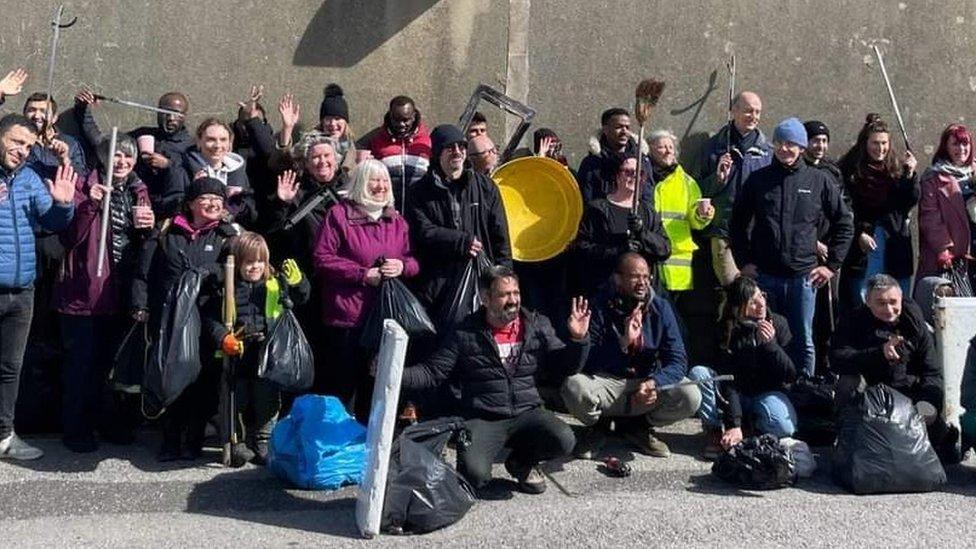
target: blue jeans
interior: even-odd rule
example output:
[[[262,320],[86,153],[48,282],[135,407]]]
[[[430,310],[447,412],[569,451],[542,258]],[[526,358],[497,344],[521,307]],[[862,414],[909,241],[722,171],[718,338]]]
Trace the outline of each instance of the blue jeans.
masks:
[[[779,438],[790,437],[796,431],[797,419],[796,412],[787,395],[779,391],[771,391],[752,396],[739,395],[743,413],[751,417],[753,429],[762,434],[771,434]],[[721,429],[723,425],[720,410],[717,405],[717,394],[714,382],[706,382],[699,385],[703,399],[698,414],[707,428]],[[697,366],[689,371],[688,378],[695,380],[707,379],[714,376],[715,372],[707,367]]]
[[[855,307],[864,303],[866,296],[866,280],[876,274],[885,272],[885,261],[887,232],[879,225],[875,230],[873,235],[876,245],[876,249],[867,253],[867,263],[864,273],[860,275],[849,275],[850,303]],[[910,296],[910,276],[896,279],[904,296]],[[856,241],[853,245],[858,245]]]
[[[771,309],[785,316],[792,334],[792,339],[786,349],[796,368],[804,374],[812,377],[815,372],[816,359],[813,337],[813,321],[816,304],[816,289],[809,280],[809,273],[783,278],[761,273],[756,282],[771,300]]]

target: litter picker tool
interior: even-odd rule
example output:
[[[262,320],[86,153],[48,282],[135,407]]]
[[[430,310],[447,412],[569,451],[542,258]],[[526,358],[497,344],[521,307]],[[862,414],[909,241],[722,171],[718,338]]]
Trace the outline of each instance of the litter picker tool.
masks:
[[[651,118],[665,86],[665,82],[647,78],[639,83],[636,90],[635,115],[639,125],[638,158],[636,173],[636,186],[631,208],[632,213],[637,213],[641,188],[642,166],[644,153],[643,148],[645,127]]]
[[[77,17],[73,18],[70,22],[62,23],[64,16],[64,6],[63,4],[58,7],[51,22],[52,30],[52,35],[48,71],[47,92],[46,117],[42,135],[46,135],[51,125],[51,121],[53,116],[51,99],[53,95],[54,77],[57,55],[57,48],[61,29],[68,28],[74,25],[77,21]]]
[[[234,369],[235,363],[234,358],[224,352],[221,377],[220,405],[222,430],[222,464],[230,467],[232,459],[232,447],[237,444],[236,413],[235,374]],[[223,319],[224,325],[228,332],[232,332],[236,315],[235,290],[234,286],[235,276],[235,259],[233,254],[228,254],[224,266],[224,286]]]
[[[731,143],[733,127],[733,122],[732,111],[735,99],[736,58],[733,52],[726,64],[727,69],[729,73],[729,89],[727,122],[728,126],[728,130],[726,142],[726,153],[731,153]]]
[[[886,69],[881,51],[876,44],[872,46],[876,55],[892,106],[904,140],[906,150],[911,151],[911,149],[905,125],[893,90],[889,76]]]
[[[128,100],[97,94],[93,94],[95,99],[108,102],[144,110],[169,115],[180,116],[184,113],[170,109],[163,108],[140,103]]]
[[[709,382],[728,381],[734,381],[734,375],[721,375],[699,380],[687,380],[661,386],[656,389],[659,391],[667,391],[686,386],[699,385]]]
[[[106,257],[108,230],[111,213],[110,210],[111,196],[113,188],[113,177],[114,161],[117,145],[118,128],[113,126],[111,134],[109,152],[105,168],[105,175],[103,181],[106,189],[102,198],[100,228],[100,234],[98,243],[96,276],[100,278],[103,276]]]
[[[555,485],[558,490],[566,496],[572,498],[579,497],[579,494],[572,492],[568,489],[559,481],[555,478],[553,474],[543,468],[541,464],[535,466],[536,471],[545,477]]]

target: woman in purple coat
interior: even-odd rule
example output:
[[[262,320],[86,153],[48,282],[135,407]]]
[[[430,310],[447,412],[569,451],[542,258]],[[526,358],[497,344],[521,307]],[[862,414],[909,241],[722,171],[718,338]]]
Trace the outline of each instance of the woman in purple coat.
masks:
[[[109,144],[107,139],[100,143],[97,150],[101,168],[92,171],[84,181],[79,180],[74,199],[76,213],[69,228],[60,236],[66,251],[54,289],[54,304],[61,316],[61,327],[66,356],[63,368],[63,443],[74,452],[89,452],[98,449],[94,429],[114,442],[124,442],[132,438],[125,427],[125,413],[112,414],[118,421],[108,422],[109,411],[100,409],[99,405],[108,390],[107,377],[125,326],[125,314],[129,309],[125,298],[137,253],[155,222],[146,185],[133,172],[138,153],[134,140],[128,136],[120,136],[114,158],[108,160]],[[109,221],[101,277],[98,274],[100,231],[104,200],[109,200]],[[111,193],[103,180],[104,168],[110,161],[112,168],[112,184]]]
[[[384,278],[413,277],[419,272],[419,266],[410,249],[407,221],[394,209],[389,172],[383,163],[375,160],[367,160],[357,166],[352,175],[353,180],[347,198],[328,211],[319,230],[313,255],[313,261],[319,285],[322,308],[324,348],[330,349],[327,371],[317,371],[314,392],[336,395],[352,410],[359,421],[364,422],[368,419],[373,383],[369,365],[373,357],[359,345],[363,323],[378,294],[378,287]]]

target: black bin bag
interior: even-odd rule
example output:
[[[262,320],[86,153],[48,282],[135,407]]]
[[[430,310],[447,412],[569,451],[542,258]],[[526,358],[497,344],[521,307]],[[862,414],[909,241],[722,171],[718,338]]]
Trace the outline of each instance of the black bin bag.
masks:
[[[795,484],[797,476],[795,463],[789,450],[783,447],[775,436],[768,434],[758,436],[748,437],[720,455],[713,465],[712,473],[718,477],[741,488],[752,490],[769,490],[787,487]]]
[[[387,319],[394,319],[411,338],[437,334],[434,325],[422,304],[398,278],[383,279],[380,285],[379,295],[373,307],[365,319],[360,342],[361,346],[374,351],[378,350],[383,331],[383,322]]]
[[[149,417],[156,416],[175,401],[187,386],[197,379],[201,369],[200,348],[200,336],[201,322],[197,302],[202,281],[206,273],[195,269],[184,272],[178,282],[171,290],[162,308],[158,337],[154,343],[144,376],[143,391],[143,413]]]
[[[908,397],[885,385],[879,384],[868,387],[863,393],[855,394],[850,402],[840,412],[837,441],[833,457],[833,478],[839,485],[857,494],[925,492],[935,490],[946,482],[946,474],[928,438],[924,421]]]
[[[314,358],[312,350],[295,315],[290,307],[286,307],[280,316],[275,320],[268,337],[263,344],[258,364],[258,376],[270,381],[283,390],[289,392],[301,392],[310,388],[314,380]]]
[[[491,266],[491,262],[483,252],[479,252],[476,257],[469,259],[463,271],[443,290],[448,299],[442,303],[435,315],[436,324],[439,330],[444,333],[481,307],[481,302],[478,287],[480,278]]]
[[[461,519],[475,502],[474,491],[468,482],[450,465],[442,457],[443,450],[448,441],[454,438],[459,448],[468,443],[468,432],[461,417],[447,417],[415,424],[404,429],[391,448],[387,488],[380,529],[388,533],[427,533],[450,525]]]
[[[828,374],[824,376],[808,377],[801,377],[788,389],[788,396],[795,409],[798,420],[797,432],[792,437],[808,443],[812,446],[832,446],[836,438],[835,412],[834,408],[836,376]]]

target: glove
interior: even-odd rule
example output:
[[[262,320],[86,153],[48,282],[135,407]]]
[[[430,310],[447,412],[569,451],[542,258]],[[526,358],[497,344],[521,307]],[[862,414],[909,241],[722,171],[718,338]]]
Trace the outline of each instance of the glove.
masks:
[[[629,233],[633,236],[637,235],[642,231],[643,225],[643,221],[638,214],[634,213],[629,213],[627,219],[627,225]]]
[[[635,238],[630,238],[627,242],[627,247],[629,252],[639,252],[643,249],[640,241]]]
[[[303,277],[302,273],[294,259],[289,258],[284,261],[282,265],[282,272],[285,276],[285,280],[289,286],[293,286],[297,285],[301,282]]]
[[[222,339],[221,349],[226,356],[236,357],[242,355],[244,351],[244,342],[238,338],[233,332],[228,332]]]
[[[132,311],[131,317],[135,322],[143,323],[147,322],[149,315],[147,309],[137,309]]]
[[[937,260],[939,266],[948,271],[952,267],[953,255],[948,249],[944,250],[938,255]]]

